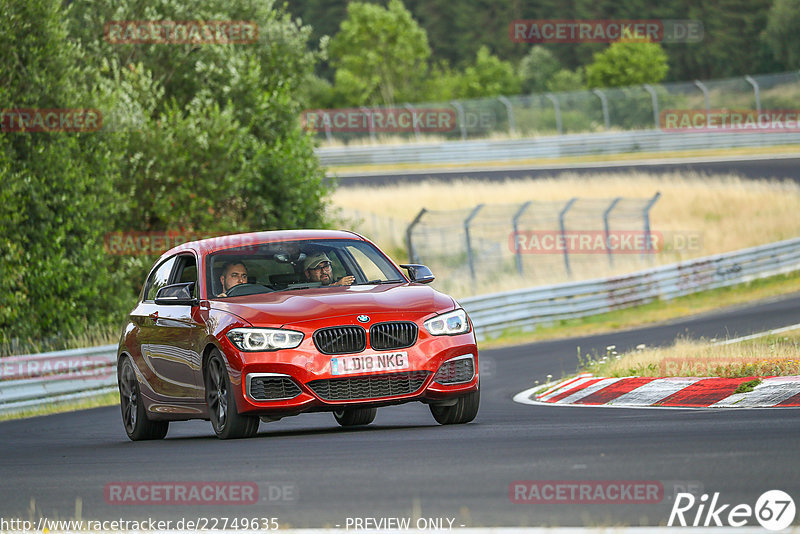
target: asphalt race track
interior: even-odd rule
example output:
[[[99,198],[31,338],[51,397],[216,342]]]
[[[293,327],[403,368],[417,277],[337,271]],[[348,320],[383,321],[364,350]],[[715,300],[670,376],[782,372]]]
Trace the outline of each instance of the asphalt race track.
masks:
[[[539,179],[556,177],[563,174],[591,175],[606,174],[649,174],[658,175],[676,173],[696,173],[710,175],[731,174],[750,179],[789,179],[800,182],[800,158],[774,156],[763,158],[755,158],[751,156],[744,158],[726,158],[702,160],[686,160],[620,163],[590,163],[578,165],[574,164],[563,166],[541,166],[519,169],[416,171],[394,171],[383,173],[369,173],[338,176],[339,186],[380,185],[395,183],[410,183],[432,181],[449,181],[457,179],[500,181],[530,178]]]
[[[257,439],[217,441],[208,422],[174,423],[165,441],[132,443],[125,436],[117,407],[0,423],[0,518],[74,518],[77,498],[83,519],[169,519],[277,517],[281,526],[346,526],[348,517],[438,518],[454,520],[453,526],[573,526],[607,524],[652,525],[667,524],[676,488],[686,487],[712,494],[719,491],[719,503],[753,505],[765,490],[781,489],[800,499],[800,411],[795,409],[737,410],[583,408],[520,405],[510,399],[550,373],[556,377],[575,369],[577,345],[585,353],[614,344],[619,351],[640,344],[664,344],[680,335],[722,338],[800,323],[800,293],[785,297],[633,331],[482,351],[482,408],[474,423],[449,428],[436,425],[426,406],[415,404],[380,409],[375,423],[364,429],[342,430],[330,414],[312,414],[261,425]],[[255,482],[260,490],[258,504],[232,506],[112,505],[104,502],[105,485],[122,481],[155,482],[218,481]],[[665,489],[659,503],[511,503],[509,485],[516,481],[659,481]]]

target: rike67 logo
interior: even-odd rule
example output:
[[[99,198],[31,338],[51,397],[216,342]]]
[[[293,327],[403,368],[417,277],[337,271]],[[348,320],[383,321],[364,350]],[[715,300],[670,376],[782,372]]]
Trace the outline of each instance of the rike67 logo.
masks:
[[[762,494],[757,500],[754,507],[743,503],[735,505],[719,502],[720,493],[715,491],[709,503],[709,494],[703,494],[697,499],[692,493],[678,493],[674,501],[667,526],[691,526],[695,527],[724,526],[740,527],[746,525],[754,517],[759,524],[766,529],[776,531],[785,529],[793,523],[796,511],[795,504],[791,496],[780,490],[769,490]]]

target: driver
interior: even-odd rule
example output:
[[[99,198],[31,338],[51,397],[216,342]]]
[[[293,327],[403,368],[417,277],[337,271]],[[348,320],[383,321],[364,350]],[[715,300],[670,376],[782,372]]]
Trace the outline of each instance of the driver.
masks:
[[[220,277],[220,281],[222,285],[223,292],[218,295],[220,297],[225,297],[227,296],[226,292],[236,285],[247,283],[248,279],[248,274],[246,266],[241,262],[232,261],[225,264],[222,275]]]
[[[332,285],[335,286],[350,286],[354,281],[354,276],[350,275],[344,277],[333,283],[332,272],[332,264],[327,255],[323,252],[318,252],[307,257],[304,263],[304,272],[307,280],[314,282],[319,282],[324,286]]]

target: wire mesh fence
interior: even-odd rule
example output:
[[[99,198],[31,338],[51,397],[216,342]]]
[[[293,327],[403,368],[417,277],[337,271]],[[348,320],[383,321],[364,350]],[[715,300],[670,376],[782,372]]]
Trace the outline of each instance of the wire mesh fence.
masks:
[[[662,112],[666,110],[734,110],[793,109],[800,98],[800,71],[707,81],[697,81],[555,93],[537,94],[431,103],[402,104],[392,107],[367,107],[345,110],[311,110],[303,115],[307,126],[330,143],[371,142],[379,138],[418,139],[424,138],[453,139],[473,139],[500,136],[523,137],[558,134],[663,128]]]
[[[572,198],[565,202],[529,201],[510,204],[477,205],[468,209],[450,210],[421,210],[405,231],[409,261],[427,265],[446,279],[477,282],[506,277],[521,277],[531,280],[585,278],[612,270],[636,269],[651,264],[653,254],[664,250],[664,237],[657,232],[651,232],[649,214],[660,194],[650,198]]]

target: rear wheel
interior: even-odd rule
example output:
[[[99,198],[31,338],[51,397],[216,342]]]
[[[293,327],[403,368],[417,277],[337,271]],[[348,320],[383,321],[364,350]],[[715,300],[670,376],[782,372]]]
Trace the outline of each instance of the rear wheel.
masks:
[[[344,427],[368,425],[374,421],[377,413],[377,408],[351,408],[335,411],[333,413],[334,417],[338,424]]]
[[[460,397],[454,405],[444,406],[430,405],[431,412],[434,418],[438,423],[443,425],[450,424],[461,424],[470,422],[475,418],[479,410],[480,398],[480,389]]]
[[[118,385],[120,393],[120,404],[123,423],[127,435],[132,441],[163,439],[168,433],[169,421],[152,421],[148,419],[141,394],[133,363],[129,357],[124,357],[118,370]]]
[[[218,438],[223,439],[249,438],[257,434],[259,418],[254,416],[248,416],[239,414],[237,409],[234,395],[223,358],[218,350],[214,349],[208,362],[205,374],[205,380],[206,399],[212,426]]]

